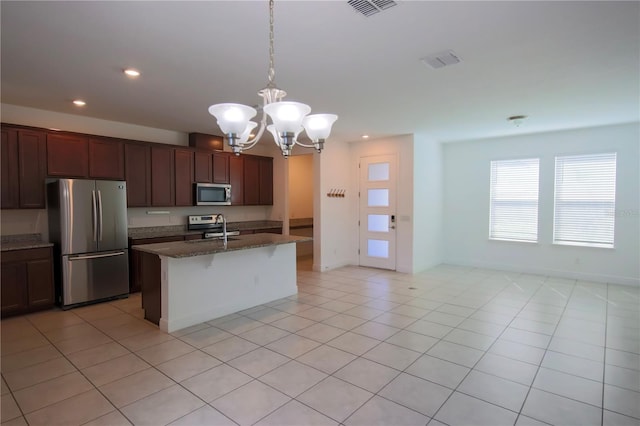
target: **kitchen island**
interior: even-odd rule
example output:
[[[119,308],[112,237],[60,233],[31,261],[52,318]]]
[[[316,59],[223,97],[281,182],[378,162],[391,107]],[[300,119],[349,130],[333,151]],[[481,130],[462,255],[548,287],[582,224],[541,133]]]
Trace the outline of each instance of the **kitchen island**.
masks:
[[[131,246],[140,253],[142,288],[142,301],[146,319],[159,325],[162,331],[171,332],[297,293],[296,278],[296,243],[310,241],[309,237],[286,236],[275,234],[255,234],[230,237],[227,246],[220,239],[183,241]]]

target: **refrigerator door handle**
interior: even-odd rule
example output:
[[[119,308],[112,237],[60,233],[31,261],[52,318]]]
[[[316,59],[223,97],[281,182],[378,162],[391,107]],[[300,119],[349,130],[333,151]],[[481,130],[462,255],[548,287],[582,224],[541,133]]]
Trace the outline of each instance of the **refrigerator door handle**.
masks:
[[[87,255],[74,256],[70,256],[68,257],[69,261],[81,260],[94,259],[110,257],[111,257],[123,255],[126,253],[123,251],[118,251],[120,252],[115,252],[103,254]]]
[[[93,229],[93,240],[96,241],[98,240],[98,225],[97,220],[98,222],[97,213],[98,215],[97,209],[97,205],[96,192],[94,189],[92,192],[92,213],[93,223],[92,221]]]
[[[102,202],[101,191],[97,189],[98,197],[98,212],[99,220],[98,241],[102,241],[103,237],[103,215]]]

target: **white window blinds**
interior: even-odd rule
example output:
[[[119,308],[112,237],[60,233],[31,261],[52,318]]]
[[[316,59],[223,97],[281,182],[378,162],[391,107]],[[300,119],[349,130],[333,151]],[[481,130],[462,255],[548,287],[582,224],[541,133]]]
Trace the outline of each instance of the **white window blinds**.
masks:
[[[555,182],[554,243],[559,244],[582,245],[589,245],[603,247],[613,247],[614,240],[616,169],[616,153],[556,157]]]
[[[539,178],[539,158],[513,160],[491,161],[490,202],[490,239],[523,241],[536,242],[538,233],[538,200]]]

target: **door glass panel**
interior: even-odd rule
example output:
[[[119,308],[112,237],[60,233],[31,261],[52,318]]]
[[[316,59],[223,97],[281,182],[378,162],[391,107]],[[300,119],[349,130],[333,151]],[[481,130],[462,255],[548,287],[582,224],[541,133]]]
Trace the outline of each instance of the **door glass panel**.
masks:
[[[389,232],[389,215],[368,214],[368,231],[375,232]]]
[[[369,164],[368,169],[368,181],[385,181],[389,180],[389,163],[376,163],[372,164]]]
[[[384,207],[389,206],[389,189],[368,189],[368,207]]]
[[[367,254],[371,257],[388,258],[389,256],[389,241],[383,240],[377,240],[369,239],[368,242]]]

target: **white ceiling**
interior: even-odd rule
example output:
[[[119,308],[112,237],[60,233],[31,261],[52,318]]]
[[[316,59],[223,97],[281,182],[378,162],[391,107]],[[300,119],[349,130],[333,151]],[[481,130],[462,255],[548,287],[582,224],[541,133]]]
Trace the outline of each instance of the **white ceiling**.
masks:
[[[367,18],[357,13],[344,1],[277,1],[275,5],[276,83],[289,93],[287,99],[308,103],[314,112],[332,112],[340,115],[331,139],[342,141],[358,140],[364,132],[374,137],[421,132],[438,141],[452,141],[637,121],[639,117],[640,35],[640,2],[516,1],[505,2],[461,1],[399,1],[397,6]],[[185,132],[219,133],[214,119],[206,112],[209,105],[222,102],[259,103],[256,92],[266,85],[268,58],[268,5],[266,1],[134,2],[53,2],[1,1],[1,101],[7,103]],[[419,58],[450,48],[463,59],[461,63],[437,70],[426,67]],[[530,118],[516,130],[505,118],[522,113]],[[129,66],[139,68],[143,75],[134,81],[124,77],[122,69]],[[81,111],[70,103],[76,97],[88,101]]]

